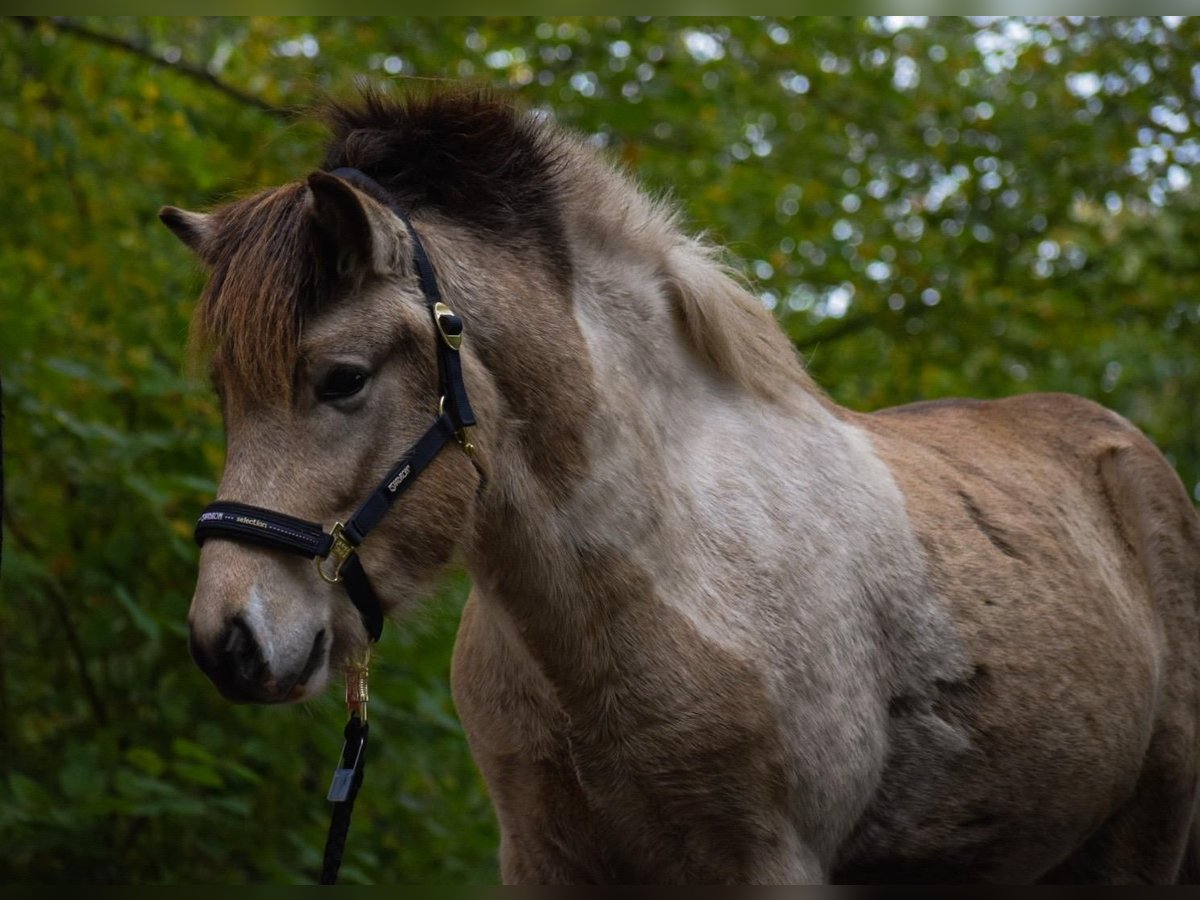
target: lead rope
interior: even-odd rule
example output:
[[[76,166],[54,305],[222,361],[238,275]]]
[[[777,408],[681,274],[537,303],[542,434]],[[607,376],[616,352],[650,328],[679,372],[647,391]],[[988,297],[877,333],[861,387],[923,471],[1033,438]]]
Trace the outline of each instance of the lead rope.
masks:
[[[346,669],[346,703],[350,718],[344,729],[344,743],[339,764],[334,773],[327,797],[333,804],[319,881],[321,885],[336,885],[355,801],[363,781],[366,749],[369,731],[367,717],[369,653],[368,657],[360,664]]]

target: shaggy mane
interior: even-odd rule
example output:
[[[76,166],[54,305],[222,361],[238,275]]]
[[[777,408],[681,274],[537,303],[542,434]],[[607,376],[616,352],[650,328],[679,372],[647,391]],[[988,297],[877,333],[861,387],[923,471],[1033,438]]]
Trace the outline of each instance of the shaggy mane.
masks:
[[[367,89],[354,104],[330,103],[323,114],[334,135],[322,168],[354,167],[371,176],[390,192],[403,208],[413,211],[432,208],[445,217],[487,233],[490,239],[536,249],[548,256],[561,276],[569,276],[569,257],[565,243],[558,178],[564,160],[562,140],[548,124],[489,91],[432,93],[396,99]]]
[[[668,279],[686,339],[711,366],[758,394],[775,399],[797,384],[814,389],[790,344],[755,298],[743,290],[675,227],[674,218],[640,194],[639,189],[549,123],[486,91],[439,91],[396,99],[365,89],[354,102],[329,102],[320,113],[332,134],[322,168],[355,167],[375,179],[402,208],[414,213],[427,212],[484,234],[486,241],[524,255],[537,254],[566,291],[571,282],[571,257],[563,207],[584,205],[593,212],[610,201],[613,227],[628,228],[632,209],[647,209],[649,231],[660,234],[663,257],[680,263]],[[304,322],[341,289],[329,241],[309,219],[307,184],[298,181],[246,197],[216,209],[198,251],[213,271],[193,318],[192,347],[211,356],[215,383],[235,380],[250,397],[265,400],[291,395]],[[583,189],[562,177],[566,167],[578,172]],[[584,175],[600,173],[594,183]]]

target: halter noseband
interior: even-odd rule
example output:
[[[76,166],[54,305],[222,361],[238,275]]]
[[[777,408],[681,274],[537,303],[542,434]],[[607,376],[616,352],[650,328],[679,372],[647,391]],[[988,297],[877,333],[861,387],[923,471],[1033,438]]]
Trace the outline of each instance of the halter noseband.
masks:
[[[355,168],[340,168],[329,173],[364,188],[368,194],[386,204],[405,225],[413,245],[413,257],[421,290],[437,331],[436,343],[440,397],[438,414],[433,423],[394,466],[346,522],[337,522],[328,533],[321,525],[264,508],[231,501],[217,501],[204,508],[194,531],[198,545],[215,536],[314,558],[319,576],[328,583],[343,583],[372,642],[379,639],[383,626],[382,606],[362,566],[356,549],[394,503],[448,442],[457,441],[469,456],[475,454],[471,436],[475,421],[463,380],[459,350],[464,332],[462,320],[442,301],[436,277],[421,241],[404,211],[387,198],[387,193],[376,181]]]

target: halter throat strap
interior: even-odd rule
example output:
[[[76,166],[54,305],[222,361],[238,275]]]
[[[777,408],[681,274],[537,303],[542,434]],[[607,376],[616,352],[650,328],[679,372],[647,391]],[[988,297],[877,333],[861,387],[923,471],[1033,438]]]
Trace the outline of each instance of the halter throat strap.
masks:
[[[460,352],[464,331],[463,322],[442,300],[436,275],[423,245],[407,214],[389,196],[381,184],[355,168],[339,168],[329,173],[351,183],[388,208],[403,222],[410,238],[417,279],[436,330],[436,350],[440,396],[437,416],[423,435],[403,455],[345,523],[337,522],[327,533],[322,525],[261,507],[233,501],[215,501],[204,509],[193,533],[199,546],[212,537],[232,540],[313,558],[320,578],[330,583],[343,583],[371,641],[378,641],[383,627],[382,605],[362,566],[357,549],[392,506],[447,443],[458,442],[474,461],[474,416],[463,379]]]

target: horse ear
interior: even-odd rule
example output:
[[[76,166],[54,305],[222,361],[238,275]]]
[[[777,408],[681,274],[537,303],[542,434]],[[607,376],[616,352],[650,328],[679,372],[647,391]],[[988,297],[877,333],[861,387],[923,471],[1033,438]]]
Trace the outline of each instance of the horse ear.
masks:
[[[211,219],[208,214],[188,211],[166,205],[158,213],[160,219],[182,242],[203,259],[205,243],[212,230]]]
[[[318,170],[309,176],[307,182],[311,197],[310,216],[318,231],[327,238],[334,249],[339,273],[344,275],[368,272],[380,275],[392,274],[401,268],[407,255],[402,252],[406,238],[395,216],[380,204],[338,177]]]

